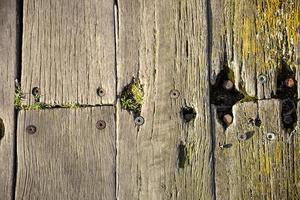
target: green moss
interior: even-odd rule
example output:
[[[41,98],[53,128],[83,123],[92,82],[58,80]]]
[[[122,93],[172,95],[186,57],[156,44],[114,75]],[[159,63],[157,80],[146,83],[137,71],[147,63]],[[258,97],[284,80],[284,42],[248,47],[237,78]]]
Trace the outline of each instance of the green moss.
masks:
[[[121,94],[120,100],[121,106],[122,109],[130,111],[136,114],[138,114],[140,113],[143,102],[143,99],[144,93],[142,85],[141,85],[139,80],[137,80],[133,79],[131,83],[125,87]]]
[[[24,98],[24,96],[22,92],[21,88],[18,82],[16,81],[15,93],[14,100],[14,104],[17,109],[21,109],[22,107],[22,102]]]

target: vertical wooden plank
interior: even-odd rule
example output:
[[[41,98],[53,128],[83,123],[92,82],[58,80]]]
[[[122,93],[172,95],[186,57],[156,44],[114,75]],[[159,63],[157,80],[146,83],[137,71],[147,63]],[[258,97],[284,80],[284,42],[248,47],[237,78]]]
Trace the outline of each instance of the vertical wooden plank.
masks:
[[[13,179],[14,181],[13,169],[14,153],[13,155],[14,137],[14,104],[13,106],[14,98],[14,81],[16,70],[16,2],[13,0],[0,0],[0,81],[1,79],[0,86],[0,164],[0,195],[1,199],[11,199],[13,196]]]
[[[132,116],[126,111],[121,109],[120,105],[117,106],[118,164],[117,172],[118,176],[117,194],[119,199],[213,199],[212,154],[210,128],[210,108],[208,96],[209,92],[209,73],[207,59],[207,8],[206,1],[140,1],[118,0],[118,23],[117,48],[118,94],[134,78],[139,79],[144,88],[144,100],[140,114],[146,119],[144,124],[139,127],[135,126]],[[193,107],[197,113],[195,120],[185,124],[180,115],[181,108],[186,106]],[[170,98],[170,91],[174,89],[180,91],[180,96],[177,100]]]
[[[23,44],[22,89],[26,97],[25,104],[31,104],[35,101],[31,91],[35,87],[40,87],[41,95],[40,101],[50,104],[59,104],[76,103],[92,105],[99,104],[111,104],[115,102],[116,92],[115,52],[114,21],[114,0],[90,0],[86,1],[76,0],[52,0],[48,1],[38,0],[24,0],[24,25]],[[101,97],[96,94],[99,87],[104,89],[106,95]]]
[[[299,199],[299,182],[297,179],[298,169],[294,167],[299,161],[296,143],[293,143],[291,136],[282,129],[281,117],[281,104],[279,100],[262,100],[257,103],[249,102],[236,104],[233,109],[234,117],[233,123],[224,133],[220,127],[216,133],[216,140],[217,144],[227,144],[227,148],[216,148],[215,154],[216,160],[215,166],[216,170],[216,185],[217,199]],[[254,119],[258,117],[262,121],[259,127],[249,123],[249,119]],[[274,136],[274,138],[269,137]]]
[[[28,111],[21,111],[18,121],[18,163],[16,199],[68,199],[72,200],[77,199],[105,199],[112,200],[116,198],[115,193],[115,158],[116,154],[115,137],[115,122],[114,115],[115,111],[114,107],[91,107],[79,109],[63,109]],[[106,128],[101,130],[96,128],[96,124],[98,120],[104,120],[106,123]],[[37,128],[35,133],[28,132],[28,126],[33,125]]]

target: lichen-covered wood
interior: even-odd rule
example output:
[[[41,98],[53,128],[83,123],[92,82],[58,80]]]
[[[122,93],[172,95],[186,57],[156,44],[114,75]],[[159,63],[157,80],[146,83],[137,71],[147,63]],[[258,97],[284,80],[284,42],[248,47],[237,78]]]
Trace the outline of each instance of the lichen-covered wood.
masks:
[[[22,64],[22,75],[21,82],[22,90],[25,96],[24,105],[33,104],[35,101],[32,91],[34,87],[40,87],[40,101],[49,104],[59,104],[76,103],[92,105],[99,104],[114,104],[116,97],[115,46],[114,27],[114,0],[72,0],[68,1],[64,0],[47,1],[39,0],[24,0]],[[105,92],[105,96],[100,96],[96,93],[99,88],[103,88]]]
[[[39,110],[35,111],[21,111],[19,115],[18,122],[17,146],[18,160],[16,199],[39,199],[80,200],[84,199],[95,200],[103,199],[108,200],[112,200],[116,199],[116,176],[115,172],[116,166],[116,155],[115,122],[114,115],[116,110],[111,106],[105,106],[93,108],[67,109]],[[104,125],[97,126],[97,122],[101,120],[106,122],[106,127],[101,129]],[[28,130],[29,125],[36,127],[36,132]]]
[[[118,0],[118,16],[117,49],[118,93],[121,94],[123,88],[131,82],[132,77],[139,78],[144,90],[144,96],[140,114],[144,117],[145,123],[141,126],[136,126],[132,116],[118,104],[117,108],[118,162],[117,172],[118,176],[118,199],[213,199],[213,179],[212,156],[212,146],[210,126],[209,81],[207,34],[208,34],[207,9],[205,1],[156,1]],[[181,110],[186,107],[191,107],[191,113],[186,114],[189,122],[184,122]],[[172,90],[178,90],[181,95],[172,95]],[[194,117],[193,108],[197,112]]]
[[[16,72],[17,50],[16,38],[17,32],[16,26],[17,20],[17,6],[15,0],[0,0],[0,199],[10,199],[14,197],[13,190],[13,182],[15,175],[13,170],[14,164],[14,140],[15,136],[14,105],[14,81]]]

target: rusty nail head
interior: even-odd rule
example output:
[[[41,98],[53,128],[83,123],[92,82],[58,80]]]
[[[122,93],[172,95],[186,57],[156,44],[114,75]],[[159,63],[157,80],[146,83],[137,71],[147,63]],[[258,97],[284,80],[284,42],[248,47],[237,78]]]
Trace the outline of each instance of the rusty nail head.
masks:
[[[234,86],[234,83],[230,80],[225,80],[223,84],[223,88],[227,90],[232,90]]]
[[[230,125],[233,121],[233,118],[231,114],[226,114],[223,116],[223,120],[226,125]]]
[[[141,116],[137,116],[139,117],[136,117],[134,121],[136,125],[140,126],[144,124],[144,118]]]
[[[35,96],[39,96],[40,94],[40,88],[38,87],[34,87],[32,90],[32,95]]]
[[[36,133],[37,129],[36,126],[32,125],[30,125],[26,127],[26,131],[28,134],[32,134]]]
[[[102,88],[98,88],[97,91],[98,96],[102,97],[105,96],[106,93],[104,89]]]
[[[106,127],[106,122],[102,120],[100,120],[96,122],[96,128],[100,130],[107,128]]]
[[[173,99],[175,99],[179,97],[180,96],[180,92],[178,90],[174,89],[170,91],[170,97]]]
[[[262,74],[258,76],[258,81],[262,84],[267,82],[267,78],[266,75]]]
[[[294,79],[292,78],[287,78],[285,81],[285,85],[290,88],[294,87],[295,83]]]

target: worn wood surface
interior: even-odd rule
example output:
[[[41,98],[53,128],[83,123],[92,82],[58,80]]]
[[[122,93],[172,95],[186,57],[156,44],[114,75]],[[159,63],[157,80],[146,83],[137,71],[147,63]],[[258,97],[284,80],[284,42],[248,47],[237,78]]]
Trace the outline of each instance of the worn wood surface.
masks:
[[[21,111],[18,120],[17,150],[18,156],[18,172],[16,195],[16,199],[68,199],[72,200],[77,199],[104,199],[111,200],[116,199],[115,194],[115,162],[116,156],[114,107],[110,106],[75,109],[60,109],[36,111]],[[106,128],[101,130],[96,128],[96,121],[101,120],[106,121]],[[30,125],[35,125],[37,130],[35,134],[27,133],[26,128]]]
[[[210,131],[209,99],[207,98],[209,94],[208,69],[207,24],[206,15],[207,9],[205,1],[135,1],[119,0],[118,5],[117,59],[118,79],[118,93],[120,93],[123,87],[131,82],[132,77],[139,78],[144,87],[145,94],[141,114],[145,120],[145,124],[140,127],[135,126],[132,116],[118,105],[117,113],[118,157],[118,179],[117,194],[119,199],[213,199],[212,145]],[[180,109],[186,106],[192,106],[198,113],[194,122],[184,123],[180,116]],[[170,99],[170,92],[173,88],[180,91],[180,97],[176,99]]]
[[[29,104],[33,103],[32,88],[39,87],[41,91],[41,96],[40,101],[50,104],[60,104],[74,103],[94,105],[97,104],[111,104],[115,102],[116,94],[115,50],[114,27],[114,0],[90,0],[86,1],[76,0],[65,1],[65,0],[46,1],[40,0],[24,0],[24,14],[23,18],[24,26],[23,30],[22,77],[22,89],[26,98],[24,103]],[[99,87],[104,89],[106,93],[104,97],[99,97],[96,92]]]
[[[1,82],[0,87],[0,164],[0,199],[11,199],[13,196],[13,182],[15,175],[13,172],[14,150],[14,138],[15,134],[14,131],[15,127],[14,116],[14,107],[13,103],[14,93],[14,81],[16,70],[16,59],[17,61],[16,52],[16,2],[13,0],[0,0],[0,78]]]
[[[290,135],[282,129],[282,125],[280,116],[281,110],[281,104],[279,100],[262,100],[257,103],[251,102],[238,104],[234,106],[233,111],[235,119],[232,125],[224,132],[223,128],[215,120],[215,128],[216,143],[215,156],[216,160],[215,164],[216,174],[216,195],[217,199],[300,199],[299,189],[298,170],[295,166],[299,165],[299,147],[297,143],[299,136],[296,134]],[[249,120],[258,117],[261,121],[261,125],[258,127],[248,122]],[[275,138],[271,140],[266,136],[273,133]],[[245,141],[240,137],[244,135],[246,136]],[[272,109],[272,114],[269,113]]]

